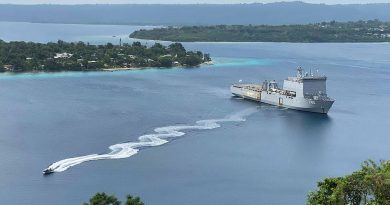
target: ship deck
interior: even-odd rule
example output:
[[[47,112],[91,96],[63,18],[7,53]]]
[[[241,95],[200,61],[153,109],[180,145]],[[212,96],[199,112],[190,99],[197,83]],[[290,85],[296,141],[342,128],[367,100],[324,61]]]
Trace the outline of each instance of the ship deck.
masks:
[[[258,84],[233,84],[232,86],[237,88],[241,88],[257,92],[261,92],[262,90],[262,85]]]

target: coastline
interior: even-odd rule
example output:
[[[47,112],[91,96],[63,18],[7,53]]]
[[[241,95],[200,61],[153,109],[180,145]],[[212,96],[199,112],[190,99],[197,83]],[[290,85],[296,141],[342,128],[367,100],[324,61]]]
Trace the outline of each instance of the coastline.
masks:
[[[179,42],[184,44],[187,43],[208,44],[242,44],[240,43],[248,44],[252,44],[257,43],[261,44],[264,43],[285,44],[390,44],[390,41],[339,41],[341,42],[333,41],[322,42],[320,41],[307,42],[303,41],[302,42],[288,41],[173,41],[165,40],[153,39],[139,38],[131,37],[130,39],[137,41],[147,41],[165,43]]]
[[[145,67],[132,67],[134,68],[121,67],[123,68],[119,67],[117,68],[108,68],[95,70],[95,71],[110,72],[121,71],[136,70],[141,70],[147,68]]]
[[[131,71],[136,71],[154,69],[170,69],[191,68],[199,68],[202,66],[208,66],[215,65],[215,61],[208,61],[210,62],[205,62],[200,64],[200,65],[193,67],[178,66],[166,67],[134,67],[128,68],[128,67],[108,68],[103,69],[87,70],[72,70],[52,71],[29,71],[25,72],[11,71],[0,72],[0,80],[1,80],[3,76],[29,74],[33,74],[31,75],[38,74],[48,74],[69,73],[86,73],[91,72],[102,73],[110,72]]]

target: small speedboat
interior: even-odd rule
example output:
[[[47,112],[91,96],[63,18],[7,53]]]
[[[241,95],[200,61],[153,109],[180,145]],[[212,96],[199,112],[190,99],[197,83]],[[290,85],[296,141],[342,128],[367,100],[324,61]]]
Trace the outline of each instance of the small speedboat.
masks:
[[[43,171],[43,175],[48,175],[54,173],[54,169],[50,168],[45,169]]]

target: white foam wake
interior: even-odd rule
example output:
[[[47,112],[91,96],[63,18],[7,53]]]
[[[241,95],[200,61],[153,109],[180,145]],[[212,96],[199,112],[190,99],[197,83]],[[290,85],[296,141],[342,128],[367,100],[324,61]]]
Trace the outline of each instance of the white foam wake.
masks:
[[[153,131],[156,133],[143,135],[138,138],[138,141],[133,142],[129,142],[112,145],[109,148],[111,151],[105,154],[94,154],[71,158],[66,159],[58,161],[47,167],[55,172],[61,172],[66,170],[73,166],[89,161],[108,159],[116,159],[127,158],[138,153],[139,148],[146,147],[150,147],[159,146],[164,144],[168,142],[168,138],[173,138],[182,136],[185,134],[184,130],[207,130],[214,129],[220,127],[219,123],[224,122],[236,122],[245,121],[245,117],[257,111],[256,107],[255,108],[247,109],[237,113],[233,114],[221,119],[216,119],[202,120],[198,121],[193,125],[187,125],[169,126],[157,128]]]

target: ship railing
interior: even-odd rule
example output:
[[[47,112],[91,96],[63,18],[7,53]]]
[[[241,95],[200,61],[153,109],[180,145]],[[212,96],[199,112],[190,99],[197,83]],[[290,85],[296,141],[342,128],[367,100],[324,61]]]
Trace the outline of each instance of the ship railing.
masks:
[[[261,90],[262,90],[260,86],[255,86],[248,84],[233,84],[232,86],[236,88],[243,89],[245,89],[256,92],[261,92]]]

